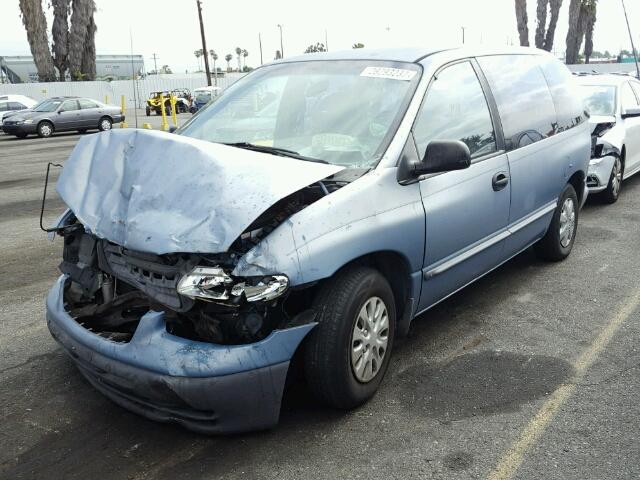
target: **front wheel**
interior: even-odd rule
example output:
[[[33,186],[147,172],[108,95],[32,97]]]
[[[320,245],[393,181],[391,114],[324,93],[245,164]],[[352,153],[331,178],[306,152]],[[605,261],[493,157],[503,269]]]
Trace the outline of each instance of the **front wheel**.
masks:
[[[331,406],[343,409],[351,409],[365,402],[375,394],[383,378],[388,366],[394,339],[396,313],[393,293],[386,279],[377,271],[368,267],[358,266],[348,268],[340,272],[322,287],[314,303],[318,324],[310,334],[305,347],[305,374],[310,389],[318,399]]]
[[[565,259],[571,252],[575,239],[578,223],[579,205],[577,195],[574,188],[571,184],[567,184],[564,189],[559,199],[558,204],[547,232],[543,238],[535,245],[535,251],[541,258],[552,261],[560,261]]]
[[[601,194],[601,198],[605,203],[612,204],[616,202],[619,196],[620,191],[622,187],[623,175],[623,166],[620,158],[616,157],[607,187]]]
[[[145,113],[147,117],[150,116],[151,112],[151,110],[150,106],[147,105],[145,108]]]
[[[39,124],[37,128],[37,132],[38,136],[42,138],[46,138],[50,137],[53,133],[54,129],[53,130],[53,126],[50,122],[44,121]]]

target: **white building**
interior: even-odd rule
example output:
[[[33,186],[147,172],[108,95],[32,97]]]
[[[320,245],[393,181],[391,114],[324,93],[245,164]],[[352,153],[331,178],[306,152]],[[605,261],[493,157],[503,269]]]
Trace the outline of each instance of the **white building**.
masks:
[[[132,71],[138,76],[144,73],[144,61],[142,55],[96,55],[96,80],[109,80],[128,79],[132,78]],[[0,56],[0,83],[21,83],[38,82],[38,77],[36,67],[32,56]]]

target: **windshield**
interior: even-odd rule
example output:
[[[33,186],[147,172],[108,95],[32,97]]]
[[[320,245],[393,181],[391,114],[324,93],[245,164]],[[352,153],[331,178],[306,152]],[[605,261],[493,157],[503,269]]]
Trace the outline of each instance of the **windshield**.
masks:
[[[311,61],[305,62],[277,64],[261,68],[243,78],[225,91],[221,96],[183,126],[179,133],[192,137],[218,143],[248,143],[261,146],[292,150],[303,156],[326,161],[333,164],[357,168],[368,168],[376,164],[387,147],[419,81],[420,66],[407,63],[372,61]]]
[[[50,112],[54,111],[59,107],[63,100],[44,100],[33,108],[34,111],[39,112]]]
[[[615,96],[616,90],[615,86],[584,85],[581,86],[585,99],[585,107],[590,114],[590,115],[601,116],[606,116],[615,115]]]

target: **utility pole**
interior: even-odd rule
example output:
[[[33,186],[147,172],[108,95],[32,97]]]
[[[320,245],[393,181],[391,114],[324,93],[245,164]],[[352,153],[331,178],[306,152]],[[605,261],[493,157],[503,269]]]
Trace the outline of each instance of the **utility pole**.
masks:
[[[325,49],[328,53],[329,49],[328,44],[328,40],[327,29],[325,29]]]
[[[259,40],[260,58],[261,65],[263,65],[263,52],[261,39],[261,35],[260,33],[258,34]]]
[[[633,54],[636,67],[637,74],[637,78],[640,79],[640,67],[638,61],[638,57],[637,52],[635,48],[629,22],[625,5],[623,0],[621,0],[622,5],[628,30],[629,35],[632,49],[632,54]]]
[[[156,76],[159,72],[158,73],[157,63],[157,59],[159,59],[159,57],[154,53],[152,57],[152,58],[154,61],[154,65]]]
[[[283,41],[283,34],[282,29],[283,25],[279,24],[277,25],[280,31],[280,39],[281,47],[280,51],[281,53],[281,57],[284,58]]]
[[[201,34],[203,54],[204,59],[206,76],[207,80],[207,85],[211,87],[211,74],[209,66],[208,55],[208,51],[206,45],[205,33],[204,28],[202,15],[201,0],[196,0],[198,11],[199,21]]]
[[[463,26],[461,26],[462,34],[462,43],[464,46],[465,42],[465,27]]]

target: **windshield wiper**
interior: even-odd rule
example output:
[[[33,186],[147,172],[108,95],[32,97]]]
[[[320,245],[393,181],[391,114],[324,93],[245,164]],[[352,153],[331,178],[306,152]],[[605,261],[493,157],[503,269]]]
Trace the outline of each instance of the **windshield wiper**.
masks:
[[[295,151],[278,147],[258,145],[247,142],[234,142],[232,143],[222,143],[225,145],[255,151],[291,158],[293,158],[305,161],[328,164],[329,162],[319,159],[304,156]]]

